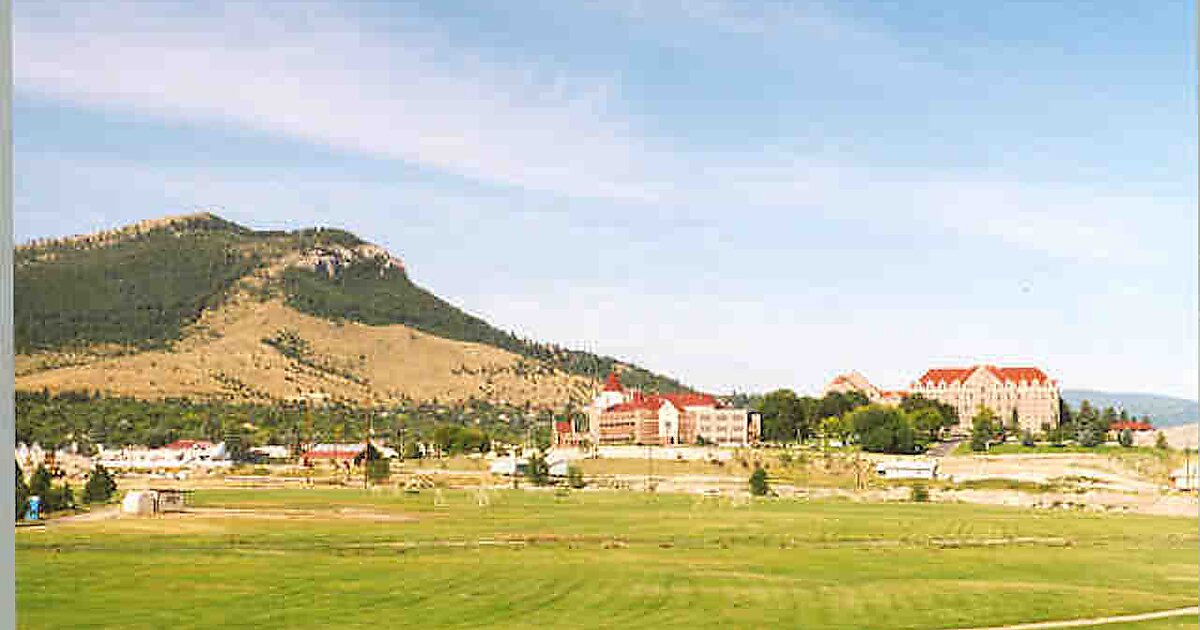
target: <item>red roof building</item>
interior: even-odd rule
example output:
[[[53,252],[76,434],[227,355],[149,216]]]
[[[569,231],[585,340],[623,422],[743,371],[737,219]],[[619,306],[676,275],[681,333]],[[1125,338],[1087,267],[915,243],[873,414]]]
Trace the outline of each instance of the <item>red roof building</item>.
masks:
[[[1030,366],[1002,367],[991,365],[977,365],[968,367],[935,368],[927,370],[911,387],[911,394],[917,394],[951,405],[958,413],[960,431],[969,431],[973,417],[984,407],[994,412],[1005,424],[1015,415],[1021,427],[1036,432],[1047,426],[1056,426],[1058,421],[1060,394],[1057,382],[1050,378],[1042,369]]]
[[[745,445],[757,440],[761,428],[758,414],[745,409],[728,409],[716,397],[709,394],[689,392],[661,394],[645,394],[636,390],[628,391],[623,387],[617,374],[609,374],[600,393],[589,408],[589,440],[596,444],[692,444],[701,438],[712,443]],[[565,433],[558,443],[568,442]]]

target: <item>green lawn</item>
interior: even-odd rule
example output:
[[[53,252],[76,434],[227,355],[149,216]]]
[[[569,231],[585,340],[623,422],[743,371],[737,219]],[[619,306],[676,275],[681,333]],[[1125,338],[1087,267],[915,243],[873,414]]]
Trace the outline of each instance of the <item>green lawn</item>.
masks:
[[[1047,443],[1040,443],[1033,446],[1026,446],[1018,442],[1008,442],[1001,444],[994,444],[986,451],[972,451],[969,442],[963,442],[956,447],[954,454],[959,455],[1038,454],[1063,454],[1130,455],[1134,454],[1162,458],[1167,458],[1172,451],[1144,446],[1123,447],[1116,444],[1104,444],[1093,447],[1086,447],[1075,444],[1065,444],[1057,446]]]
[[[196,507],[240,508],[252,513],[79,522],[17,532],[20,627],[389,627],[618,627],[672,626],[718,627],[951,628],[1141,612],[1193,605],[1197,588],[1196,519],[1044,512],[948,504],[888,504],[765,502],[742,505],[690,496],[594,492],[494,492],[484,508],[473,493],[447,491],[437,506],[434,493],[379,495],[348,489],[200,491],[195,497]]]

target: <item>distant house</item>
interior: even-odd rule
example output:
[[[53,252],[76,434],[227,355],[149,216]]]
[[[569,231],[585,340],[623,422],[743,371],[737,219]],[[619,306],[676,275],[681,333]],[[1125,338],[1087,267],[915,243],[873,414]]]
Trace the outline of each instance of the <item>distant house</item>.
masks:
[[[248,449],[250,453],[269,459],[287,459],[291,457],[291,448],[285,445],[264,445]]]
[[[155,449],[136,446],[128,446],[117,449],[104,449],[98,454],[97,462],[105,467],[114,470],[167,471],[171,470],[227,468],[232,465],[227,456],[225,444],[193,440],[179,440],[161,448]]]
[[[323,443],[314,445],[301,454],[301,460],[304,465],[310,466],[320,462],[327,462],[335,465],[346,466],[355,463],[367,448],[367,442],[360,443]],[[398,457],[398,452],[392,448],[372,443],[372,445],[383,459],[392,459]]]
[[[852,371],[847,373],[836,375],[824,389],[823,394],[828,395],[832,393],[848,393],[855,392],[863,394],[871,403],[897,406],[910,394],[905,390],[884,390],[871,383],[868,379],[858,372]]]
[[[880,477],[888,479],[921,479],[932,480],[937,478],[938,462],[929,460],[893,460],[876,463],[876,472]]]
[[[529,462],[527,458],[508,457],[495,460],[490,467],[490,473],[500,475],[511,476],[528,474]],[[547,461],[550,477],[567,477],[569,462],[565,459],[552,459]]]

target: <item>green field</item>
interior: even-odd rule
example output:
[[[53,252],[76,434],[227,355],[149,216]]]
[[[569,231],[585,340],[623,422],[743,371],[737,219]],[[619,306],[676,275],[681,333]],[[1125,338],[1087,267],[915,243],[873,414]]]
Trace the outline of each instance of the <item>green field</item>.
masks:
[[[20,627],[399,627],[616,627],[679,626],[712,627],[954,628],[1135,613],[1195,605],[1197,586],[1197,520],[990,508],[973,505],[766,501],[746,504],[690,496],[600,492],[492,492],[485,507],[474,493],[374,494],[350,489],[203,490],[194,497],[199,513],[182,516],[63,523],[17,533]],[[1179,620],[1126,625],[1131,628],[1181,628]]]

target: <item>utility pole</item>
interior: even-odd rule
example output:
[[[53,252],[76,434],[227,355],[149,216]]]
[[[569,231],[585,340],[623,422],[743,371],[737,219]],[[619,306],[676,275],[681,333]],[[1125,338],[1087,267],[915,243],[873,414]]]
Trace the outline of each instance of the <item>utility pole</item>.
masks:
[[[368,430],[367,437],[363,454],[363,473],[364,489],[369,488],[369,477],[370,457],[374,435],[373,422],[374,413],[367,410],[368,418]]]

